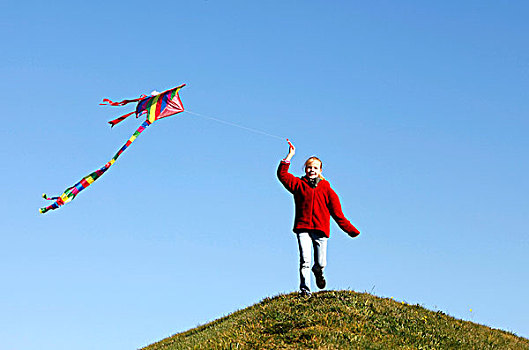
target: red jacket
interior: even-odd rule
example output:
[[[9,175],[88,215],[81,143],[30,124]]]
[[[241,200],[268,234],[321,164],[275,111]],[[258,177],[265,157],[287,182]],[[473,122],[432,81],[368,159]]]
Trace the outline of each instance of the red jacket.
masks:
[[[293,231],[297,233],[304,232],[318,231],[324,233],[328,238],[330,234],[330,216],[334,217],[333,218],[343,231],[353,237],[358,236],[360,232],[347,220],[342,212],[341,205],[338,196],[332,189],[328,181],[322,179],[314,188],[310,186],[305,177],[297,178],[288,172],[290,164],[281,160],[277,172],[277,176],[286,189],[294,195],[295,205],[295,218]]]

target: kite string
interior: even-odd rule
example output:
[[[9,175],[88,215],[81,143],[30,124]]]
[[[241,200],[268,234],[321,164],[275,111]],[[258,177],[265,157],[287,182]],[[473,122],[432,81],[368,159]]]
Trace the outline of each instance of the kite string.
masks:
[[[211,120],[227,125],[239,128],[245,130],[263,135],[274,138],[282,140],[285,140],[285,137],[283,137],[265,132],[261,130],[256,129],[247,127],[242,125],[231,122],[230,122],[209,116],[204,115],[187,110],[184,111],[187,112],[187,113],[207,119]]]

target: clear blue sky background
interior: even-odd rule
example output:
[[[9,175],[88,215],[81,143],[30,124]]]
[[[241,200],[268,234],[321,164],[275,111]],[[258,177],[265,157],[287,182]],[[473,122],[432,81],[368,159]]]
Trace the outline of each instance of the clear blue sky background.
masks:
[[[41,216],[36,210],[47,203],[39,197],[43,192],[56,195],[108,161],[142,121],[130,119],[111,130],[106,122],[133,109],[98,106],[103,97],[120,100],[187,83],[180,95],[188,110],[292,139],[298,149],[291,170],[301,176],[303,160],[314,153],[324,160],[324,173],[341,198],[345,213],[363,233],[354,241],[332,224],[327,274],[329,289],[354,289],[419,305],[529,337],[528,172],[529,5],[524,1],[445,1],[426,4],[420,1],[264,1],[218,1],[157,2],[115,1],[66,2],[8,1],[1,5],[2,40],[0,89],[3,123],[0,133],[2,161],[0,331],[1,349],[135,349],[253,304],[266,297],[298,289],[297,243],[292,233],[293,201],[276,179],[275,169],[287,150],[286,142],[185,113],[153,124],[102,178],[65,207]]]

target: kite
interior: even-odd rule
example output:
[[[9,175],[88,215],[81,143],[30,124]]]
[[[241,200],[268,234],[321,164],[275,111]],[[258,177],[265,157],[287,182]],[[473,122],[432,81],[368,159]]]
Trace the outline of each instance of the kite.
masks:
[[[50,210],[54,210],[71,201],[82,191],[103,175],[114,163],[119,157],[144,130],[155,121],[184,111],[184,108],[179,96],[178,92],[185,84],[165,91],[161,93],[150,96],[141,95],[138,99],[126,100],[115,102],[105,98],[100,105],[122,106],[134,102],[138,102],[135,112],[131,112],[109,122],[112,127],[119,123],[132,114],[136,114],[136,118],[142,115],[146,115],[146,119],[109,162],[99,169],[86,176],[73,186],[66,189],[63,194],[57,197],[48,197],[43,193],[43,199],[56,201],[53,204],[39,209],[39,213],[45,213]]]

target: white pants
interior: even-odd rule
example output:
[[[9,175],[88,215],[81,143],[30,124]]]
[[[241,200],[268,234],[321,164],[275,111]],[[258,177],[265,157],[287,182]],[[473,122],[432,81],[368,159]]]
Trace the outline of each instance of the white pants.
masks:
[[[314,249],[314,263],[313,270],[322,272],[326,265],[327,237],[322,233],[313,233],[303,232],[297,234],[300,258],[300,291],[310,291],[310,276],[311,254],[311,243]]]

